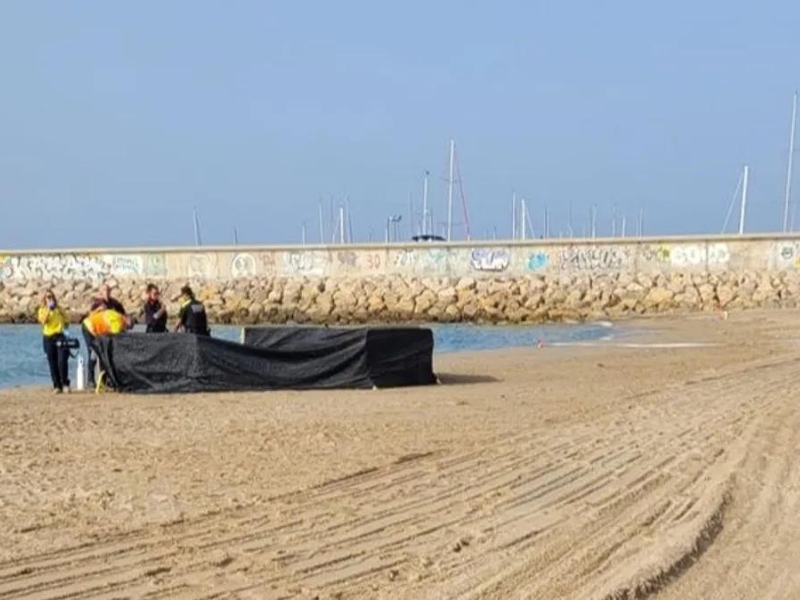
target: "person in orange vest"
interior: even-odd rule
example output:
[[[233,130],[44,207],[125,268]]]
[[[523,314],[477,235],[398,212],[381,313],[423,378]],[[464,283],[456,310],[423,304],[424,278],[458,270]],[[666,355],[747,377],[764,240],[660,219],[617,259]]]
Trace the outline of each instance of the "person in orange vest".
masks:
[[[131,323],[126,315],[111,309],[102,309],[93,312],[83,319],[82,324],[82,333],[87,347],[91,349],[93,340],[98,336],[111,335],[117,335],[124,332],[131,327]],[[88,367],[88,371],[87,380],[90,387],[96,387],[96,382],[95,373],[97,360],[94,352],[91,352]]]

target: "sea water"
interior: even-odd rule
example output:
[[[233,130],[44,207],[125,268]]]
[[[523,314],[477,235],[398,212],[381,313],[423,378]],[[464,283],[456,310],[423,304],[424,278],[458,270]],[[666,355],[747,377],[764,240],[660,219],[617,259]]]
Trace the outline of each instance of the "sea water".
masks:
[[[583,342],[602,339],[611,335],[610,324],[593,324],[525,326],[480,326],[459,324],[433,325],[435,353],[442,353],[536,346],[540,341],[546,344],[553,343]],[[0,389],[28,385],[43,385],[49,383],[49,373],[43,350],[40,328],[34,325],[0,325]],[[231,341],[241,341],[241,328],[230,326],[214,326],[212,330],[212,336]],[[72,335],[78,336],[83,346],[83,340],[76,326]],[[76,361],[70,361],[70,372],[74,373]]]

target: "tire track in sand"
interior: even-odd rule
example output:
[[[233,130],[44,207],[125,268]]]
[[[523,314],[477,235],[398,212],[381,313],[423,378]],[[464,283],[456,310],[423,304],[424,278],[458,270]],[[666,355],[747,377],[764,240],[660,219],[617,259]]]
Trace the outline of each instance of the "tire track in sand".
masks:
[[[544,430],[499,438],[491,448],[456,455],[412,457],[318,487],[275,498],[266,506],[217,513],[180,523],[133,532],[81,547],[0,564],[0,598],[151,597],[277,597],[305,590],[376,590],[388,586],[399,595],[415,596],[419,590],[440,586],[446,597],[485,597],[500,596],[558,597],[584,584],[596,590],[600,581],[613,591],[627,589],[626,577],[647,582],[653,577],[623,566],[642,557],[642,541],[674,536],[676,545],[696,534],[726,502],[741,453],[761,424],[775,417],[768,408],[784,397],[799,369],[789,363],[758,367],[774,377],[766,387],[743,371],[726,379],[709,379],[667,392],[661,402],[634,405],[629,414],[548,432]],[[663,556],[650,561],[661,566]]]

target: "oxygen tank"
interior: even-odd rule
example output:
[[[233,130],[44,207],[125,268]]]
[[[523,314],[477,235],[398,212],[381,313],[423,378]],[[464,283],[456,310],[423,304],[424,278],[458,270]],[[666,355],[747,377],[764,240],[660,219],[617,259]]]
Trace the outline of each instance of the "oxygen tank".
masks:
[[[78,355],[77,362],[76,385],[76,390],[81,391],[85,390],[86,384],[86,371],[84,358],[82,353]]]

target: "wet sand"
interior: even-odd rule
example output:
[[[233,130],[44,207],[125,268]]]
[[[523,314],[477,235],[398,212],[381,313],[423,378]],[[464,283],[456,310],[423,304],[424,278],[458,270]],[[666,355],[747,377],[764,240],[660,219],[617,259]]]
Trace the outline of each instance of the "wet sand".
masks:
[[[778,312],[736,314],[725,322],[713,315],[647,321],[634,341],[641,344],[701,342],[715,345],[696,348],[621,347],[613,342],[592,347],[548,347],[436,357],[442,386],[374,391],[307,392],[137,397],[111,394],[55,397],[40,389],[0,392],[0,598],[639,598],[800,598],[800,396],[798,392],[800,315]]]

